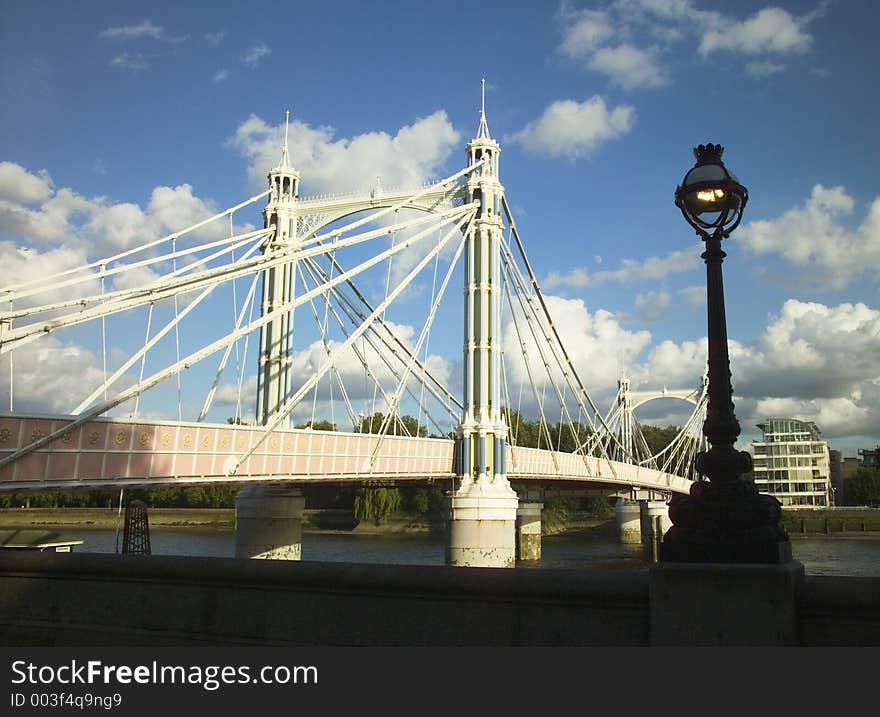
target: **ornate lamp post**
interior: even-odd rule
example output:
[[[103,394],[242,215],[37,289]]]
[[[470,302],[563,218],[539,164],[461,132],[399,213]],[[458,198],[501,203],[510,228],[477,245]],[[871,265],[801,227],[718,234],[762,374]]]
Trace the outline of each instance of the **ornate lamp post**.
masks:
[[[676,496],[670,502],[669,514],[673,525],[664,537],[659,554],[661,562],[781,563],[792,559],[788,536],[780,525],[781,510],[779,501],[772,496],[759,494],[754,484],[743,480],[741,476],[752,469],[751,455],[733,448],[741,429],[733,409],[722,273],[722,262],[725,255],[720,243],[739,225],[749,192],[725,166],[721,159],[723,147],[712,143],[695,147],[696,164],[687,173],[675,193],[675,202],[685,219],[705,242],[704,259],[707,271],[708,347],[708,408],[703,430],[711,449],[697,455],[695,465],[697,472],[708,477],[709,482],[694,482],[688,496]]]

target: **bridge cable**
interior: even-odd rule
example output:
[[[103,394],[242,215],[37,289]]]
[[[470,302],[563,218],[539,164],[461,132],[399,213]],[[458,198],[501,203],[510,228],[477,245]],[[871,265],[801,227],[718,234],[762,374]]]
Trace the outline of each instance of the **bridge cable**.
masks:
[[[398,381],[400,376],[388,357],[390,355],[401,361],[400,356],[388,343],[388,339],[376,329],[374,324],[361,338],[362,349],[353,344],[352,349],[364,369],[365,380],[372,379],[374,383],[382,394],[383,400],[387,402],[391,399],[371,369],[365,355],[363,346],[368,345]],[[350,298],[346,296],[336,287],[332,291],[340,307],[355,328],[367,317],[358,312]],[[436,389],[428,384],[428,389],[434,397],[447,411],[450,415],[455,416],[455,411],[444,401],[444,397],[436,393]],[[310,274],[315,285],[319,284],[316,274],[321,271],[319,267],[312,265],[312,260],[308,260],[306,267]],[[333,315],[344,335],[348,338],[349,334],[340,316],[331,305]],[[420,407],[442,435],[444,430],[426,407]],[[386,347],[387,351],[383,351],[373,343],[371,336],[375,336]],[[419,400],[407,386],[407,393],[415,400]],[[420,379],[423,386],[427,385],[423,374]]]
[[[332,360],[347,348],[369,328],[369,324],[386,309],[389,304],[408,286],[415,277],[433,257],[435,253],[439,252],[454,233],[460,232],[465,223],[471,224],[475,215],[475,208],[469,204],[469,214],[464,217],[447,233],[442,242],[429,252],[371,314],[366,321],[359,326],[345,342],[335,349]],[[244,454],[237,459],[228,471],[228,475],[233,475],[244,461],[260,446],[277,426],[299,402],[303,396],[311,390],[312,385],[321,379],[328,369],[329,360],[289,399],[282,408],[263,429],[259,437]]]

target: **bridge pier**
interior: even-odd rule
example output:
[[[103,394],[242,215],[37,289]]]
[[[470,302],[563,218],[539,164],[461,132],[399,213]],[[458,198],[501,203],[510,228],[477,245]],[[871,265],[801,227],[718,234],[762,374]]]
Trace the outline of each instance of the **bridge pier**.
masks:
[[[470,567],[515,567],[516,557],[516,527],[518,499],[511,489],[509,496],[503,493],[498,495],[482,494],[479,484],[472,486],[477,489],[464,494],[460,491],[450,496],[449,527],[446,554],[446,564],[451,566]]]
[[[301,560],[302,517],[305,501],[300,489],[277,485],[250,485],[243,488],[238,494],[235,501],[236,518],[235,529],[235,558],[247,558],[285,560]]]
[[[647,500],[639,501],[641,541],[644,555],[648,559],[652,558],[656,559],[654,547],[658,546],[664,534],[672,525],[668,510],[668,505],[665,501]]]
[[[544,503],[519,503],[516,514],[516,561],[540,561],[541,557],[542,537],[541,512]]]
[[[622,544],[637,544],[641,543],[642,536],[641,525],[641,509],[638,502],[620,498],[615,507],[615,520],[619,539]]]

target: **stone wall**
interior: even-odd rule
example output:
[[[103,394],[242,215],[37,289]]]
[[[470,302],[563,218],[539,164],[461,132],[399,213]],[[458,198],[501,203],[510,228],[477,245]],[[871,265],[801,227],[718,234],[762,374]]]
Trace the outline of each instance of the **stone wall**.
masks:
[[[130,555],[60,554],[0,551],[0,644],[58,646],[228,645],[431,646],[643,646],[651,644],[651,570],[603,572],[542,569],[481,569],[434,566],[398,566]],[[880,578],[808,577],[799,584],[796,600],[797,645],[880,645]]]

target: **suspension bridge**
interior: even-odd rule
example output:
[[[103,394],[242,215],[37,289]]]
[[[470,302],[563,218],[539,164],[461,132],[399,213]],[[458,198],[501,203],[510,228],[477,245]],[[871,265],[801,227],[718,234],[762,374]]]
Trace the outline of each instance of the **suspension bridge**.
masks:
[[[510,481],[581,483],[609,489],[642,488],[666,494],[688,492],[706,404],[705,386],[682,391],[634,392],[623,375],[609,410],[601,410],[586,388],[590,377],[577,370],[534,273],[500,179],[500,145],[490,136],[483,100],[477,134],[467,145],[465,166],[447,177],[413,188],[385,188],[380,181],[361,193],[300,197],[301,177],[290,158],[286,124],[280,162],[268,172],[268,190],[175,232],[52,275],[6,287],[0,298],[0,359],[7,367],[8,411],[0,414],[0,491],[209,482],[297,485],[302,483],[448,480],[453,490],[451,512],[465,522],[493,520],[517,507]],[[64,414],[33,411],[35,386],[17,387],[22,372],[33,378],[36,366],[62,373],[72,345],[94,357],[92,369],[67,378],[81,393]],[[678,398],[694,405],[689,420],[667,448],[653,456],[639,429],[634,410],[653,398]],[[537,415],[542,449],[517,445],[520,416]],[[435,350],[459,345],[464,338],[459,382],[453,376],[454,363]],[[261,229],[248,222],[248,211],[264,199]]]

